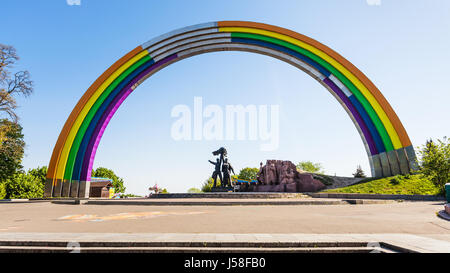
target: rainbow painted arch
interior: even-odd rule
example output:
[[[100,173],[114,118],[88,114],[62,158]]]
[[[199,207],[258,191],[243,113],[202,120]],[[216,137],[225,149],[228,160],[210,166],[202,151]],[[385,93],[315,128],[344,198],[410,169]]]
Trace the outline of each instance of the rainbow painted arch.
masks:
[[[304,71],[318,81],[339,101],[353,121],[366,147],[373,177],[384,177],[399,174],[406,174],[415,168],[415,152],[405,129],[393,109],[375,85],[356,67],[340,55],[328,47],[310,38],[287,29],[261,23],[238,21],[220,21],[191,26],[173,31],[153,39],[134,49],[117,61],[98,78],[81,98],[71,113],[63,128],[55,145],[49,166],[45,191],[45,197],[58,197],[62,196],[81,197],[88,195],[91,172],[97,148],[107,125],[120,105],[139,85],[153,74],[170,64],[189,57],[209,52],[226,51],[244,51],[264,54],[284,61]]]

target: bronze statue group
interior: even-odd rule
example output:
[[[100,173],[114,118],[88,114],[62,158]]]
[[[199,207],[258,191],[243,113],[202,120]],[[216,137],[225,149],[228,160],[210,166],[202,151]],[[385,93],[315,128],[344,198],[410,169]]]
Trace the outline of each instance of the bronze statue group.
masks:
[[[215,156],[219,156],[216,160],[216,162],[209,160],[208,161],[215,166],[215,169],[212,175],[212,176],[214,183],[213,188],[217,188],[217,176],[220,179],[222,188],[229,187],[231,186],[231,171],[235,176],[235,174],[234,170],[231,165],[228,161],[227,154],[227,150],[222,147],[218,150],[213,152],[214,157]]]

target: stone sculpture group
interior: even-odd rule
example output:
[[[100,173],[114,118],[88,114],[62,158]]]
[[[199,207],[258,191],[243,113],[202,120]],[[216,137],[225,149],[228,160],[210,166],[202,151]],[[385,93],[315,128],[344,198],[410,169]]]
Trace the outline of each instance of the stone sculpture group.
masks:
[[[312,174],[299,172],[296,167],[291,161],[273,160],[267,160],[265,167],[262,162],[260,165],[260,169],[257,175],[258,185],[254,187],[253,191],[264,192],[314,192],[322,190],[326,187],[322,182],[313,178]]]

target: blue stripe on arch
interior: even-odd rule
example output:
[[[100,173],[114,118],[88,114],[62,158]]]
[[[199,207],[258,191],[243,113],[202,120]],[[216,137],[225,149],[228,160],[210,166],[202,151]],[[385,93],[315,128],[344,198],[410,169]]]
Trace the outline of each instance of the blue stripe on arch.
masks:
[[[244,38],[232,38],[232,43],[240,43],[256,45],[261,46],[283,52],[290,55],[294,56],[299,59],[313,67],[328,78],[331,74],[331,72],[326,69],[315,61],[308,57],[288,48],[278,45],[264,41]]]
[[[151,58],[150,60],[142,65],[125,78],[111,93],[105,100],[100,107],[96,113],[89,126],[84,136],[76,157],[76,159],[72,176],[72,180],[80,181],[81,172],[83,161],[87,147],[94,131],[98,122],[109,105],[125,86],[143,71],[148,68],[155,63]]]
[[[361,104],[353,94],[352,96],[348,97],[351,102],[359,113],[364,122],[368,128],[372,136],[379,154],[386,151],[384,144],[378,131],[369,116],[366,111]]]

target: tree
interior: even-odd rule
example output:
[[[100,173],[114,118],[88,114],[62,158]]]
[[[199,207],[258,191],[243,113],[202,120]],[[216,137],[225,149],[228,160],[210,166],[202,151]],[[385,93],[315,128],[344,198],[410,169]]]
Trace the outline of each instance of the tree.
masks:
[[[187,190],[189,191],[186,192],[191,193],[199,193],[203,192],[199,189],[194,187]]]
[[[0,44],[0,115],[5,115],[15,122],[17,123],[18,117],[15,111],[17,108],[17,102],[15,98],[18,95],[29,96],[33,91],[33,83],[30,78],[30,73],[27,71],[19,71],[12,74],[10,70],[19,59],[19,58],[14,47],[6,45]]]
[[[0,183],[0,199],[6,198],[11,199],[20,199],[39,198],[43,197],[47,171],[47,167],[37,167],[39,168],[29,170],[28,173],[18,172],[15,173],[9,177],[2,183]]]
[[[105,167],[100,167],[95,170],[92,171],[92,175],[90,176],[94,177],[107,178],[112,179],[112,184],[114,188],[116,193],[124,193],[126,189],[123,179],[119,177],[110,169],[104,168]]]
[[[353,175],[355,178],[365,178],[366,176],[361,166],[359,165],[358,164],[356,171]]]
[[[201,191],[204,192],[209,192],[213,191],[211,190],[214,184],[214,180],[210,177],[209,179],[205,180],[205,181],[202,186]],[[221,182],[219,178],[217,178],[217,185],[215,186],[219,187],[221,184]]]
[[[36,182],[38,182],[42,187],[44,190],[46,179],[48,167],[46,166],[42,167],[39,167],[34,169],[30,169],[28,172],[28,174],[33,176],[36,178]]]
[[[323,168],[321,164],[319,163],[314,163],[310,161],[302,161],[298,163],[296,167],[301,170],[305,172],[314,173],[323,174]]]
[[[17,173],[13,175],[13,176],[9,178],[3,183],[5,187],[6,193],[6,199],[23,199],[38,198],[42,198],[44,193],[44,186],[38,178],[30,174],[21,173]]]
[[[22,133],[22,127],[18,123],[12,122],[6,119],[2,119],[0,122],[0,128],[5,132],[5,136],[1,144],[0,149],[0,182],[4,181],[22,169],[22,160],[24,153],[25,142],[24,141],[24,136]]]
[[[250,180],[255,180],[258,172],[259,170],[258,168],[254,168],[246,167],[248,168],[241,169],[239,174],[238,177],[240,179],[247,180],[252,181]]]
[[[430,139],[426,144],[419,148],[420,162],[419,160],[420,171],[429,178],[436,186],[440,187],[442,192],[444,192],[445,184],[449,182],[450,176],[450,142],[448,138],[444,136],[443,140],[439,140],[436,142]]]

